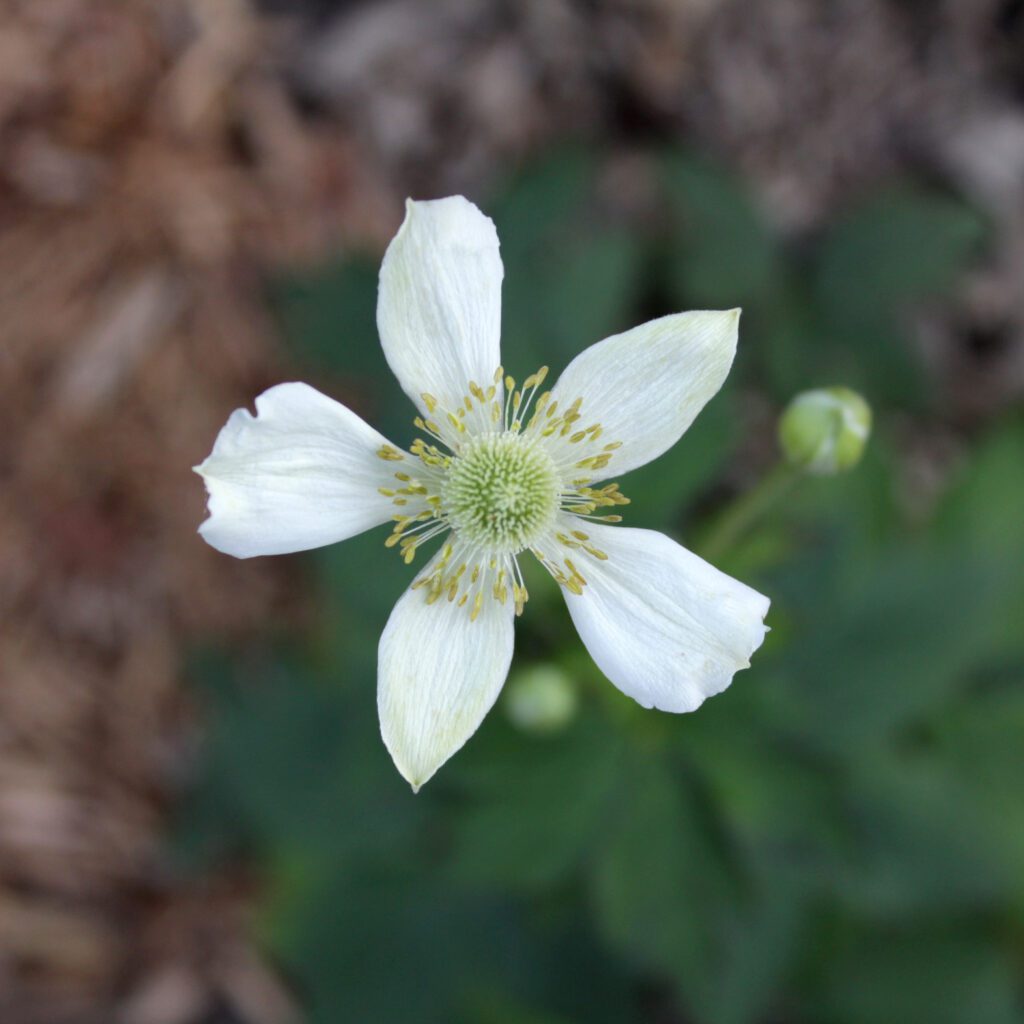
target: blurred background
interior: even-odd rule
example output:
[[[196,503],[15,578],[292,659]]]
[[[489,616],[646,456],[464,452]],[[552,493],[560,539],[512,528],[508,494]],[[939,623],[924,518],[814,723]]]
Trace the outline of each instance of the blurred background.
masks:
[[[267,0],[1,0],[0,8],[0,1019],[5,1024],[917,1024],[1012,1024],[1024,1019],[1024,4],[1018,0]],[[375,694],[376,639],[411,572],[372,534],[310,555],[240,562],[215,553],[196,536],[206,499],[194,473],[228,414],[274,382],[302,378],[348,404],[395,441],[412,440],[411,409],[386,371],[373,323],[378,264],[408,195],[425,198],[464,192],[496,219],[505,263],[504,355],[511,372],[558,371],[585,345],[640,321],[678,309],[744,307],[740,355],[727,385],[675,450],[624,479],[630,525],[664,529],[773,598],[769,642],[729,690],[689,717],[643,712],[601,678],[575,636],[556,587],[535,575],[507,694],[468,746],[415,798],[391,765],[377,732]],[[776,418],[797,390],[835,383],[858,388],[875,408],[875,433],[861,465],[843,476],[805,479],[724,544],[722,519],[777,463]]]

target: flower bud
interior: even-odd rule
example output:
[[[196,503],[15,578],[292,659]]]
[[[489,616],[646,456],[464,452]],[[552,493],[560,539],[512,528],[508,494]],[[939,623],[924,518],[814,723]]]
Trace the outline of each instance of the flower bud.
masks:
[[[870,407],[860,395],[848,388],[839,386],[808,391],[797,395],[790,403],[779,421],[779,441],[785,457],[789,463],[816,475],[832,475],[852,468],[860,461],[870,433],[872,415]]]
[[[511,721],[523,731],[536,734],[547,734],[559,731],[565,727],[575,715],[577,707],[577,694],[571,679],[564,671],[551,664],[539,664],[522,670],[514,674],[507,685],[504,699],[505,709]]]

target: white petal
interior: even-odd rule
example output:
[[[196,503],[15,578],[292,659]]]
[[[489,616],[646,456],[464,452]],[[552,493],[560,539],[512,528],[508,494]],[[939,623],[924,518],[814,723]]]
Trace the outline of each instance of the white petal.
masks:
[[[378,664],[378,708],[383,739],[400,773],[417,790],[471,737],[496,700],[507,675],[513,651],[513,602],[502,604],[486,595],[477,618],[472,622],[467,608],[443,598],[428,606],[424,589],[409,590],[398,601],[381,636]]]
[[[602,429],[600,445],[622,441],[602,478],[622,474],[652,460],[674,444],[724,382],[735,356],[740,311],[696,311],[665,316],[601,341],[580,353],[563,372],[551,394],[562,409],[581,397],[579,428],[599,422]],[[582,446],[573,446],[573,452],[582,452]]]
[[[457,196],[438,200],[407,203],[405,221],[387,249],[381,268],[377,320],[383,351],[401,386],[423,413],[428,412],[421,394],[431,394],[450,410],[459,407],[470,379],[483,386],[489,385],[500,362],[500,332],[502,265],[494,223],[465,198]]]
[[[751,654],[760,646],[767,630],[763,623],[770,601],[756,591],[724,574],[666,536],[655,531],[588,524],[584,527],[593,545],[609,556],[605,562],[576,551],[571,558],[587,582],[579,596],[566,590],[568,608],[579,633],[598,667],[618,688],[644,706],[676,712],[694,711],[706,698],[725,690],[737,670],[748,667]]]
[[[200,527],[200,533],[215,549],[242,558],[307,550],[342,540],[389,520],[395,509],[390,499],[378,493],[377,487],[393,487],[396,463],[383,461],[375,454],[388,441],[350,410],[304,383],[286,383],[271,388],[256,399],[256,417],[243,408],[234,411],[217,437],[212,453],[197,469],[209,491],[209,517]]]

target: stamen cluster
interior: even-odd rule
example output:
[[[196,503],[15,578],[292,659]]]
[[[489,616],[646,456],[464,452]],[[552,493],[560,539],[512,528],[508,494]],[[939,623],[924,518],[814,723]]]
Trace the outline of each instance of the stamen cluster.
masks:
[[[527,378],[521,389],[499,368],[486,389],[472,380],[456,409],[446,408],[431,394],[421,396],[430,418],[417,417],[414,424],[431,439],[416,438],[407,454],[387,444],[377,452],[381,459],[405,464],[394,474],[399,487],[380,490],[400,508],[386,546],[398,546],[408,564],[425,541],[448,531],[451,535],[427,571],[412,587],[426,589],[428,604],[443,596],[469,608],[471,620],[477,618],[487,595],[503,604],[511,597],[518,615],[528,597],[516,556],[528,548],[561,585],[578,594],[587,582],[567,552],[580,550],[601,561],[609,556],[592,545],[585,531],[558,529],[561,514],[618,523],[619,515],[594,515],[598,510],[629,503],[615,483],[592,489],[593,473],[606,467],[621,443],[597,444],[603,433],[599,422],[580,428],[582,399],[577,398],[560,413],[548,390],[535,397],[548,372],[546,367]]]

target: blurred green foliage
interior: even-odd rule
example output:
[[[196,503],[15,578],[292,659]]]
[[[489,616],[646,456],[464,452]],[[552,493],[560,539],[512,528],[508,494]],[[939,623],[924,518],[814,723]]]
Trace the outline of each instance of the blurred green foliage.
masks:
[[[260,651],[197,655],[194,674],[209,717],[203,765],[174,837],[183,870],[199,870],[240,857],[256,864],[266,879],[260,938],[298,990],[312,1022],[547,1024],[691,1021],[701,1024],[1010,1024],[1021,1021],[1024,921],[1024,417],[1011,417],[970,438],[946,490],[925,513],[906,511],[893,413],[942,415],[906,332],[915,305],[952,287],[984,235],[979,219],[959,202],[906,185],[870,198],[800,249],[777,238],[742,187],[719,169],[678,152],[659,161],[664,220],[646,236],[598,217],[598,162],[578,152],[555,156],[525,173],[489,206],[499,227],[506,269],[504,353],[514,373],[549,363],[556,372],[584,345],[648,317],[682,308],[744,305],[741,354],[733,378],[672,453],[624,479],[631,522],[698,538],[728,498],[727,473],[746,425],[745,402],[783,403],[799,388],[842,381],[860,387],[875,407],[878,431],[862,466],[844,478],[805,480],[720,563],[773,597],[772,634],[750,669],[696,714],[678,717],[643,711],[603,680],[576,638],[556,587],[539,573],[530,577],[532,598],[517,632],[517,665],[556,664],[580,691],[579,714],[556,735],[518,732],[498,707],[464,750],[415,798],[392,767],[376,730],[375,664],[378,635],[410,572],[374,533],[307,557],[322,612],[312,635],[271,640]],[[374,325],[377,256],[342,262],[275,286],[275,301],[300,366],[400,442],[410,414],[381,357]]]

